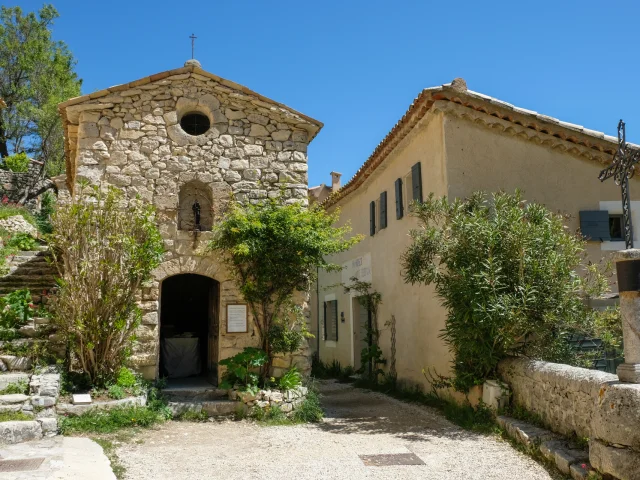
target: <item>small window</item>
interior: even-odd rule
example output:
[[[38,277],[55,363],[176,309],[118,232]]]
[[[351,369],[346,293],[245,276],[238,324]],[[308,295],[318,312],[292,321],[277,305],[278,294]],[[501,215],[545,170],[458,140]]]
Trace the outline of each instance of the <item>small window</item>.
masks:
[[[624,241],[623,226],[623,215],[619,214],[610,214],[608,219],[609,223],[610,241]]]
[[[332,300],[324,302],[324,339],[330,341],[338,341],[338,317],[337,300]]]
[[[399,219],[403,218],[404,212],[403,188],[403,182],[401,178],[397,178],[395,182],[395,190],[396,212],[396,217],[399,221]]]
[[[210,122],[209,118],[205,115],[197,112],[193,112],[183,115],[180,121],[180,124],[183,130],[187,133],[194,136],[202,135],[208,131],[210,127]]]
[[[370,236],[374,236],[376,232],[376,202],[371,200],[370,205]]]
[[[383,229],[387,227],[387,192],[385,191],[380,194],[379,200],[379,221],[380,229]]]
[[[377,233],[380,232],[381,228],[380,220],[379,216],[380,210],[380,198],[378,198],[374,201],[375,207],[375,212],[373,213],[377,212],[378,216],[376,224],[375,232]]]

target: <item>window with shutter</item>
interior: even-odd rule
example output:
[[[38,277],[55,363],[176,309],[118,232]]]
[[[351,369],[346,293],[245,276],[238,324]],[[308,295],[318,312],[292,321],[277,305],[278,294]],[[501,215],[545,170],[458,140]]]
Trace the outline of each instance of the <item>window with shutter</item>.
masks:
[[[337,300],[333,300],[324,302],[324,306],[325,316],[324,321],[325,329],[324,336],[325,340],[332,341],[338,341],[338,317]]]
[[[376,215],[375,201],[371,201],[370,204],[370,234],[371,236],[375,235],[376,229],[376,222],[375,213]]]
[[[412,192],[413,194],[412,199],[418,202],[422,202],[423,198],[422,189],[421,164],[419,162],[412,166],[411,177],[412,175]]]
[[[395,182],[395,189],[396,211],[396,218],[400,220],[403,216],[403,198],[402,183],[402,179],[398,178]]]
[[[380,229],[383,229],[387,227],[387,192],[385,191],[381,193],[379,200],[379,219]]]

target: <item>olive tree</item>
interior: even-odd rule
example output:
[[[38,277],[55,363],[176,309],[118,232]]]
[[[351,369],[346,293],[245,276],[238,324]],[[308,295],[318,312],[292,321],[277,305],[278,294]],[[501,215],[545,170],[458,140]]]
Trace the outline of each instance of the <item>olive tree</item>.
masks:
[[[154,209],[137,199],[125,200],[120,190],[113,188],[103,191],[94,187],[83,189],[73,202],[60,205],[51,218],[53,233],[48,236],[59,275],[59,289],[52,301],[53,321],[67,341],[72,363],[88,375],[93,384],[101,386],[113,379],[127,359],[141,315],[134,298],[143,283],[150,278],[151,271],[160,263],[163,251],[163,243],[156,224]]]
[[[300,311],[292,308],[295,292],[308,292],[319,268],[334,272],[342,268],[326,260],[328,256],[345,251],[360,240],[360,235],[346,238],[351,229],[349,225],[338,227],[334,226],[340,216],[338,211],[330,213],[319,207],[308,208],[300,203],[285,204],[282,198],[278,197],[258,203],[233,203],[225,217],[214,229],[214,238],[208,247],[213,251],[220,251],[234,276],[236,283],[252,314],[262,348],[268,355],[270,360],[263,370],[265,376],[268,372],[274,352],[292,352],[296,343],[295,331],[301,327]]]
[[[568,232],[561,216],[553,213],[542,205],[524,202],[517,190],[515,194],[497,193],[489,195],[479,192],[465,200],[429,197],[425,202],[414,205],[414,214],[419,220],[421,227],[410,232],[412,242],[401,258],[405,280],[410,283],[432,284],[447,311],[446,323],[442,335],[454,354],[454,375],[453,386],[463,391],[495,375],[498,362],[508,355],[523,354],[552,361],[572,362],[571,351],[566,337],[574,333],[591,334],[594,329],[593,316],[583,300],[586,296],[600,294],[608,283],[597,265],[584,264],[585,242],[579,234]]]

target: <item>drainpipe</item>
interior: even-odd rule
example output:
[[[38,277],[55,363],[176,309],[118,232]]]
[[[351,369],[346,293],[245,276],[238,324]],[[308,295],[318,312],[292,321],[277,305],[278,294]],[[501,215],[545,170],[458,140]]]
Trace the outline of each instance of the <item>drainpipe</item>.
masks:
[[[317,333],[316,337],[317,343],[317,355],[318,363],[320,360],[320,330],[319,307],[320,303],[319,296],[319,265],[317,268],[316,295],[317,308],[316,311],[317,329]]]

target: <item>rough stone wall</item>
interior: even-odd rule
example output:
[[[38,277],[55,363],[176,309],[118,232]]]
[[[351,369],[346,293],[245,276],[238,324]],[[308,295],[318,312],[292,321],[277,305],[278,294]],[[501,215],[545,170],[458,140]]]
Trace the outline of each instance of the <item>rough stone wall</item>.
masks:
[[[226,304],[241,302],[241,296],[222,265],[198,251],[210,237],[210,232],[199,232],[196,238],[193,232],[179,229],[179,214],[186,218],[191,214],[180,210],[180,193],[190,183],[209,189],[207,195],[212,201],[211,211],[203,212],[202,217],[219,220],[232,196],[239,201],[258,201],[283,194],[287,202],[307,202],[307,147],[309,140],[309,124],[299,116],[196,73],[182,73],[154,82],[68,107],[66,113],[71,123],[78,122],[74,164],[78,166],[75,180],[84,179],[95,185],[113,185],[123,190],[129,198],[139,195],[157,208],[159,225],[166,251],[163,264],[154,272],[154,281],[140,293],[139,301],[144,313],[132,364],[148,377],[156,377],[159,360],[159,319],[160,283],[167,277],[182,273],[195,273],[211,277],[220,282],[219,360],[225,358],[258,341],[251,328],[244,334],[226,334]],[[198,112],[209,117],[211,128],[201,136],[188,135],[180,125],[181,115]],[[303,369],[308,370],[306,356],[302,356]]]
[[[3,199],[6,195],[8,203],[16,203],[20,201],[27,187],[35,185],[38,181],[39,171],[41,167],[37,164],[31,163],[27,172],[14,172],[6,170],[0,170],[0,199]],[[28,206],[35,206],[35,202],[32,201],[33,205]]]
[[[566,435],[576,434],[581,437],[589,437],[591,433],[591,422],[596,410],[596,402],[601,386],[619,381],[616,375],[564,365],[530,360],[522,358],[511,358],[502,361],[499,365],[499,372],[503,380],[511,386],[514,403],[523,407],[530,412],[538,414],[553,430]]]
[[[569,366],[519,358],[510,358],[499,363],[499,374],[510,385],[514,403],[540,416],[550,429],[565,435],[576,435],[589,438],[589,456],[591,464],[599,471],[624,480],[640,478],[640,384],[621,383],[616,375]]]

